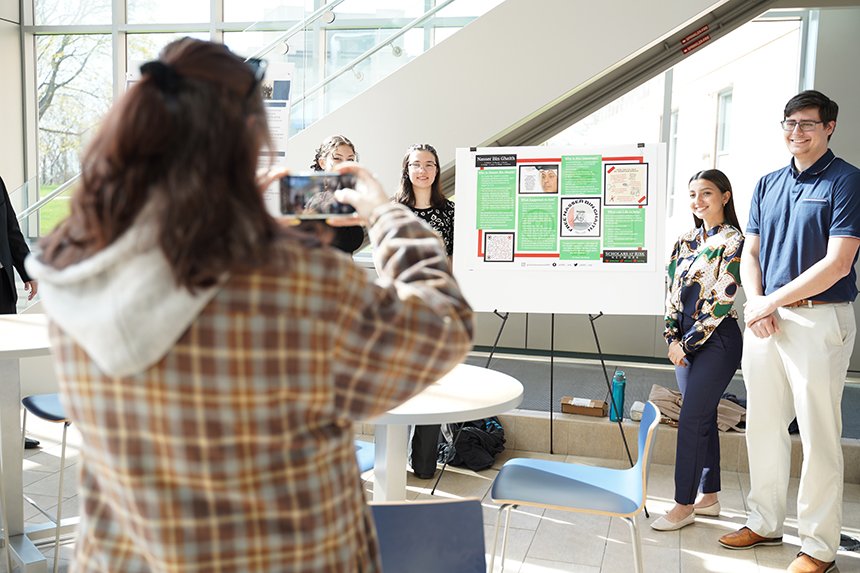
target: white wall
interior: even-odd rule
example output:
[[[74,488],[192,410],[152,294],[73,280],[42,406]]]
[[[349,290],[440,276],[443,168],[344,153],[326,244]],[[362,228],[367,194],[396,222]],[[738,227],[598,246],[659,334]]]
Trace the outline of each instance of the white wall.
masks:
[[[566,0],[542,0],[538,11],[533,0],[508,0],[294,137],[290,142],[287,165],[294,169],[306,169],[318,144],[330,134],[343,133],[356,144],[363,163],[379,175],[390,195],[397,189],[403,152],[411,143],[426,142],[436,146],[443,166],[452,164],[456,147],[486,146],[537,111],[683,27],[701,13],[723,4],[725,0],[667,0],[660,2],[573,2]]]
[[[2,79],[0,91],[0,162],[0,174],[10,191],[19,187],[24,181],[23,140],[23,124],[21,78],[20,21],[18,0],[0,0],[0,75]]]
[[[860,52],[860,6],[852,8],[822,9],[819,14],[819,29],[815,63],[815,72],[808,87],[821,91],[838,103],[840,107],[836,130],[831,139],[830,145],[836,155],[860,168],[860,96],[860,74],[856,74],[857,66],[857,58]],[[855,371],[860,371],[860,336],[854,347],[849,369]],[[855,302],[855,317],[860,325],[860,302]],[[860,263],[854,267],[860,277]]]

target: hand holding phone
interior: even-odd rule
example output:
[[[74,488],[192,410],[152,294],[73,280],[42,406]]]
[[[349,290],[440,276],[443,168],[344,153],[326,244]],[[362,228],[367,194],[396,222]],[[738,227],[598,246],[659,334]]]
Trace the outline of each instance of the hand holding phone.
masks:
[[[340,226],[367,222],[375,209],[380,206],[392,202],[386,194],[381,185],[369,171],[353,162],[340,164],[336,167],[336,171],[341,174],[349,174],[355,177],[354,186],[341,189],[335,193],[337,200],[354,207],[357,215],[358,219],[335,218],[328,221],[331,226]]]

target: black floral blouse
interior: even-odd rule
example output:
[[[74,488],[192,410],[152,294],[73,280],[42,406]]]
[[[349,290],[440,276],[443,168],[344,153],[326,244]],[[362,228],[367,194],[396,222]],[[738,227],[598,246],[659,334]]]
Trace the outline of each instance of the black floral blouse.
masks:
[[[697,228],[681,235],[675,244],[667,270],[668,290],[667,294],[664,336],[668,345],[675,340],[679,341],[685,353],[690,354],[704,344],[722,320],[727,316],[737,319],[737,313],[733,307],[734,298],[740,285],[740,260],[744,238],[739,230],[727,223],[707,230]],[[683,314],[693,320],[692,326],[684,333],[679,328]]]
[[[454,218],[454,203],[446,199],[445,203],[441,208],[437,207],[432,207],[424,209],[420,209],[412,207],[412,211],[420,218],[427,222],[441,237],[445,244],[448,256],[453,256]]]

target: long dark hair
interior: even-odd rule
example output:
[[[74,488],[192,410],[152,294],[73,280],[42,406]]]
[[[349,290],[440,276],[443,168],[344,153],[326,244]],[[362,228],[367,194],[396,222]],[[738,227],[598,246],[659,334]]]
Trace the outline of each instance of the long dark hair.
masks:
[[[431,195],[430,200],[431,206],[439,208],[444,206],[447,200],[441,191],[439,159],[438,155],[434,147],[429,144],[414,144],[407,149],[402,161],[402,170],[399,190],[395,200],[410,207],[414,207],[416,199],[414,192],[413,185],[409,176],[408,168],[409,158],[412,152],[419,151],[425,151],[429,152],[433,155],[436,166],[436,172],[434,180],[431,186]]]
[[[740,231],[741,229],[736,213],[734,205],[734,195],[730,181],[726,175],[721,171],[716,169],[710,169],[699,171],[690,178],[688,185],[696,180],[705,180],[711,182],[719,189],[722,194],[729,192],[729,198],[724,207],[724,216],[725,222],[731,225]],[[703,220],[693,215],[693,219],[696,227],[702,227],[704,223]]]
[[[339,146],[344,145],[349,146],[356,156],[356,161],[358,161],[358,154],[353,143],[349,139],[342,135],[332,135],[325,139],[316,150],[314,159],[309,169],[316,171],[323,171],[323,167],[318,164],[320,160],[336,150]]]
[[[210,285],[226,272],[248,269],[266,262],[273,239],[282,231],[268,212],[256,180],[258,157],[270,140],[259,84],[262,75],[223,45],[184,37],[165,46],[158,60],[142,67],[142,77],[110,111],[82,159],[82,179],[71,200],[71,215],[43,242],[45,262],[60,268],[76,263],[107,247],[126,231],[145,207],[154,214],[151,224],[157,226],[157,242],[169,263],[177,284],[190,289]]]

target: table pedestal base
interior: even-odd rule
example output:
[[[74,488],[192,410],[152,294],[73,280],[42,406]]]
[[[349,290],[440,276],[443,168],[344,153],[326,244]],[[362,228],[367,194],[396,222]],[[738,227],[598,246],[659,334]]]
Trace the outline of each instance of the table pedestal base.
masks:
[[[403,462],[407,459],[408,434],[409,425],[393,424],[377,425],[375,432],[375,456],[373,501],[401,501],[406,499],[406,492],[407,470]]]

